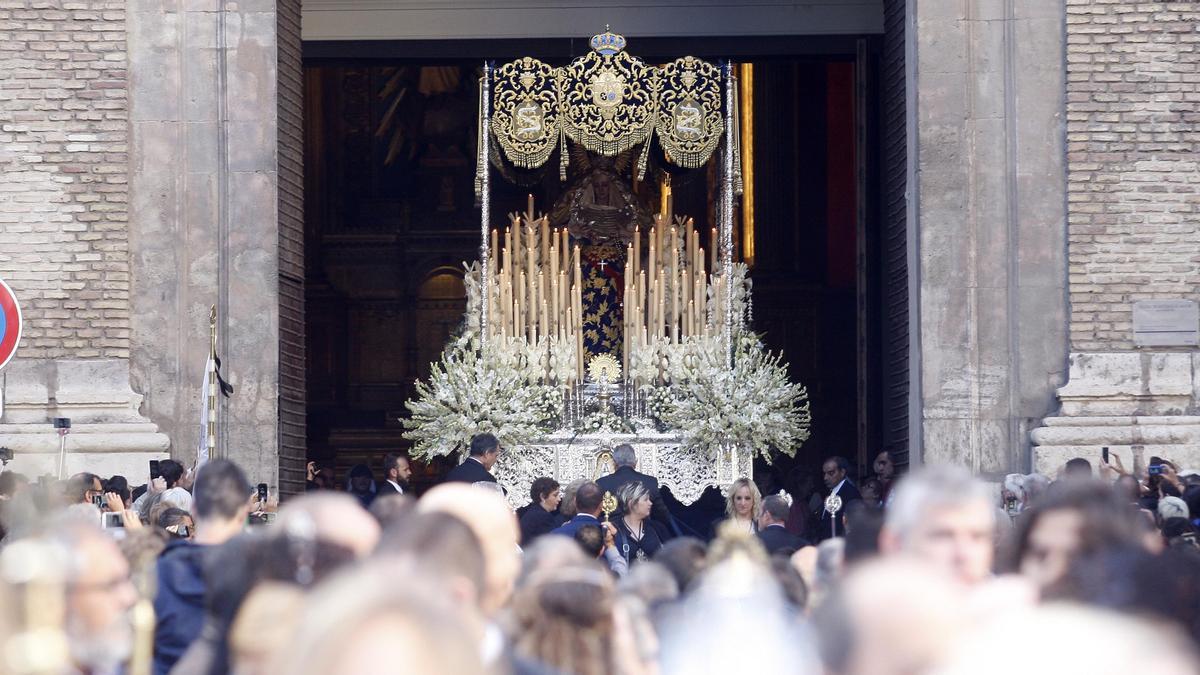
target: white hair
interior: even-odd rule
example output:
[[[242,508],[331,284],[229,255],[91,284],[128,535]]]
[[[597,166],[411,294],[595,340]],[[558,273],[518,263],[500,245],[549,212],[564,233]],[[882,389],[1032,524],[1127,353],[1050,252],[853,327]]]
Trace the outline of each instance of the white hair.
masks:
[[[1016,473],[1005,475],[1002,488],[1015,495],[1018,500],[1023,501],[1026,496],[1026,476]]]
[[[1190,518],[1189,509],[1185,501],[1180,498],[1172,496],[1166,496],[1159,499],[1157,506],[1157,511],[1160,518],[1164,521],[1173,518]]]
[[[623,466],[636,467],[637,461],[636,451],[630,444],[620,444],[613,449],[612,456],[614,465],[619,468]]]
[[[886,512],[885,527],[903,541],[912,530],[925,518],[928,511],[935,508],[955,507],[979,502],[991,507],[993,490],[965,469],[957,466],[935,465],[920,468],[901,479]]]

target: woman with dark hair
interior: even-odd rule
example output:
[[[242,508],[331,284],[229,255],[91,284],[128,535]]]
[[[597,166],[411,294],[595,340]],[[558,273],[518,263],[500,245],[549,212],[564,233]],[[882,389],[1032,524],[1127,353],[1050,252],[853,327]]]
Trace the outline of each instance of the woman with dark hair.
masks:
[[[156,513],[157,520],[154,524],[172,538],[187,539],[194,539],[195,528],[194,521],[190,513],[180,508],[169,506]]]
[[[562,495],[559,483],[550,477],[539,477],[530,485],[531,501],[520,517],[521,546],[526,546],[536,538],[549,532],[565,522],[557,512]]]
[[[1073,561],[1079,557],[1117,548],[1135,548],[1141,545],[1144,527],[1139,527],[1139,512],[1113,492],[1111,487],[1098,483],[1079,483],[1050,492],[1018,518],[1011,568],[1044,590],[1061,583]]]

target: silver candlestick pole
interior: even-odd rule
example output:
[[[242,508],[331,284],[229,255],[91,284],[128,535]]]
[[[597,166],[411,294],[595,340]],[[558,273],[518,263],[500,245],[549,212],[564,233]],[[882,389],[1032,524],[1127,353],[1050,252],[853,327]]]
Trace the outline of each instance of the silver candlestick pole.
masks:
[[[481,231],[480,256],[480,289],[481,303],[479,319],[480,335],[481,342],[487,341],[490,301],[490,254],[489,245],[490,223],[490,163],[489,159],[490,139],[490,85],[492,68],[490,63],[484,61],[481,85],[481,124],[479,146],[480,147],[478,170],[480,177]]]
[[[725,97],[725,146],[723,159],[721,228],[720,235],[723,259],[722,266],[725,288],[725,311],[723,331],[728,364],[731,369],[733,365],[733,326],[734,320],[733,275],[734,164],[735,143],[734,132],[734,101],[736,82],[731,61],[726,61],[724,65],[726,86]]]

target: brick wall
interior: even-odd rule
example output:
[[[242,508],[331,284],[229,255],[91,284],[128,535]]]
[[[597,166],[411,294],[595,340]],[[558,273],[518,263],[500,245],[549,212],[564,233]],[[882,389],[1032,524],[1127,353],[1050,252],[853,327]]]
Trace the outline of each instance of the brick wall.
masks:
[[[1145,299],[1200,298],[1200,29],[1200,3],[1127,0],[1067,0],[1069,270],[1072,348],[1083,352],[1132,349],[1132,302]]]
[[[117,0],[0,0],[0,274],[21,298],[26,329],[18,355],[27,358],[64,358],[129,357],[129,273],[127,235],[127,131],[125,2]]]

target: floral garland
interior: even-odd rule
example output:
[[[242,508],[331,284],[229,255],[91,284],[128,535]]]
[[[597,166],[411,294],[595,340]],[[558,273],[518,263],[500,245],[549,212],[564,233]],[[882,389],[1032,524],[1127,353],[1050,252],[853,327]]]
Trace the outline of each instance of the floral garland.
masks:
[[[418,457],[445,455],[460,449],[463,443],[477,433],[491,432],[505,445],[517,445],[530,442],[555,427],[563,416],[564,398],[559,388],[539,383],[537,354],[547,353],[545,346],[528,346],[518,340],[492,340],[481,346],[472,336],[459,336],[448,345],[439,362],[432,364],[429,380],[416,382],[416,398],[405,403],[412,416],[402,421],[406,429],[404,436],[414,442],[412,453]]]
[[[583,434],[606,433],[632,433],[634,430],[631,424],[624,418],[616,414],[610,409],[602,409],[591,413],[580,419],[576,426],[576,431]]]

